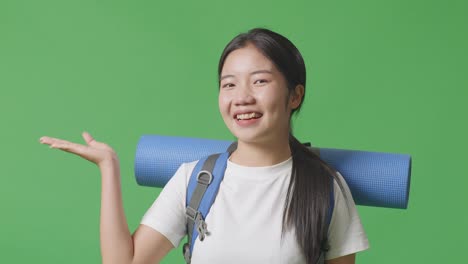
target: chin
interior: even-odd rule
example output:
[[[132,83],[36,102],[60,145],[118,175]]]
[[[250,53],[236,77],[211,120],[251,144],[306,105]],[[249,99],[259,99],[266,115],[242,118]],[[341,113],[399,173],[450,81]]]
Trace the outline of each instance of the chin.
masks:
[[[259,143],[266,142],[269,140],[266,140],[267,138],[264,134],[248,132],[249,131],[245,131],[239,132],[237,131],[232,134],[237,138],[237,141],[240,141],[246,143]]]

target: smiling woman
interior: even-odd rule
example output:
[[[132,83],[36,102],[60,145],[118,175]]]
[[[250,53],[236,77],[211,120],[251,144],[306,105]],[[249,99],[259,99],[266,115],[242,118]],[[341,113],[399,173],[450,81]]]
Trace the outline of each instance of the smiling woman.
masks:
[[[233,151],[227,162],[224,178],[205,222],[210,228],[205,240],[195,242],[189,259],[190,263],[355,263],[355,253],[367,249],[369,244],[350,192],[341,174],[323,161],[294,137],[291,130],[291,116],[300,110],[306,89],[306,70],[301,54],[287,38],[270,30],[257,28],[237,36],[225,47],[219,62],[219,109],[227,127],[238,140],[237,148]],[[101,170],[102,180],[101,219],[101,250],[104,263],[147,263],[159,261],[187,235],[186,204],[187,186],[197,161],[182,164],[144,216],[140,225],[132,236],[129,231],[121,202],[120,173],[117,155],[108,145],[94,140],[88,133],[83,133],[86,146],[48,137],[42,137],[40,142],[76,154],[97,164]]]
[[[238,139],[241,145],[245,142],[262,142],[268,145],[272,142],[283,142],[282,149],[288,150],[288,140],[290,112],[300,104],[304,90],[302,86],[297,87],[296,95],[291,97],[291,102],[288,102],[288,94],[287,83],[284,77],[271,60],[266,57],[251,43],[246,43],[245,47],[234,50],[226,57],[223,65],[220,79],[219,106],[223,119],[228,128]],[[289,151],[283,151],[285,157],[277,157],[281,160],[267,162],[269,166],[287,158]],[[277,145],[269,145],[277,150]]]
[[[306,73],[304,61],[299,51],[288,39],[270,30],[257,28],[235,37],[225,48],[221,56],[218,67],[219,87],[219,109],[227,127],[238,140],[237,148],[229,158],[222,185],[206,219],[211,235],[202,242],[195,243],[192,263],[322,263],[354,263],[355,253],[367,249],[369,245],[350,192],[341,175],[303,145],[291,133],[291,115],[298,112],[303,102],[306,84]],[[168,235],[176,247],[184,235],[183,222],[177,223],[177,219],[184,220],[185,189],[196,161],[183,165],[171,180],[145,216],[142,222]],[[181,208],[180,212],[165,220],[167,210],[174,207]],[[174,197],[174,193],[181,193],[180,197]]]

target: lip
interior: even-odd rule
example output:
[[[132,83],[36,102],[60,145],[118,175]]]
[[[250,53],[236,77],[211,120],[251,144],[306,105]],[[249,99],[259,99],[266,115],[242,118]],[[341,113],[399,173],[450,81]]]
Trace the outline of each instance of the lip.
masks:
[[[243,120],[234,119],[236,124],[241,127],[243,127],[245,128],[257,125],[260,122],[261,118],[260,116],[259,118],[255,118]]]
[[[237,115],[244,114],[252,113],[252,112],[260,114],[260,118],[261,117],[264,115],[260,112],[255,110],[245,110],[241,111],[235,111],[233,115],[232,116],[233,118],[237,120]]]
[[[260,121],[263,116],[263,113],[260,112],[255,110],[244,110],[240,111],[235,111],[233,115],[233,118],[235,122],[238,126],[246,128],[249,127],[257,125]],[[258,118],[244,119],[237,119],[237,115],[242,114],[246,114],[253,113],[251,112],[258,113],[260,116]]]

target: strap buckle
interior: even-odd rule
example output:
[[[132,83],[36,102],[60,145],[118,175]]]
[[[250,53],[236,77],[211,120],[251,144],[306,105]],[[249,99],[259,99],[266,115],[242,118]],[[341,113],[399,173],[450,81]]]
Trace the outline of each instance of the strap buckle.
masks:
[[[200,241],[203,241],[206,235],[208,230],[207,229],[207,225],[205,221],[200,217],[199,221],[197,223],[196,221],[197,230],[199,234],[199,237]],[[201,215],[200,213],[199,215]]]
[[[196,228],[198,232],[200,241],[203,241],[205,237],[208,232],[207,227],[207,225],[203,218],[201,213],[200,212],[195,210],[189,206],[186,209],[186,216],[194,223]]]
[[[186,243],[184,244],[182,249],[184,258],[187,264],[190,264],[191,258],[190,246],[189,243]]]

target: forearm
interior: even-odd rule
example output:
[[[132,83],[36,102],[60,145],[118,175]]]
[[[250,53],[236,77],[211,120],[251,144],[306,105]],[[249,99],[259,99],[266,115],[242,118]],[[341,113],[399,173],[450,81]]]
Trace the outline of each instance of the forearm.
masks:
[[[129,231],[124,212],[120,182],[120,168],[117,155],[113,149],[105,143],[96,141],[89,133],[83,132],[82,136],[87,145],[83,145],[60,139],[45,136],[40,138],[40,143],[49,145],[51,148],[55,148],[75,154],[97,165],[101,172],[101,199],[100,222],[100,240],[102,259],[103,264],[131,264],[134,258],[134,247],[133,238]]]
[[[100,167],[101,173],[101,198],[100,221],[100,240],[102,260],[104,264],[110,263],[114,264],[119,263],[123,263],[130,264],[133,258],[133,242],[131,234],[129,230],[124,211],[123,206],[120,179],[120,170],[118,162],[110,162]]]

